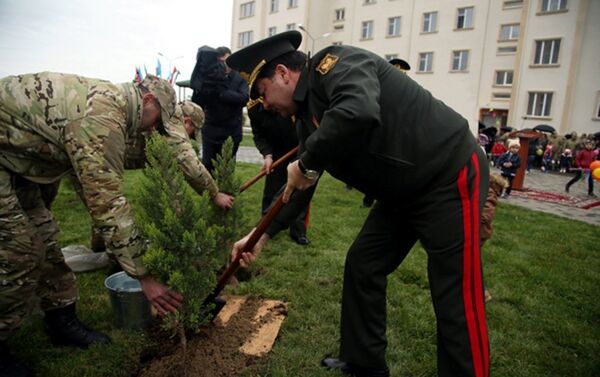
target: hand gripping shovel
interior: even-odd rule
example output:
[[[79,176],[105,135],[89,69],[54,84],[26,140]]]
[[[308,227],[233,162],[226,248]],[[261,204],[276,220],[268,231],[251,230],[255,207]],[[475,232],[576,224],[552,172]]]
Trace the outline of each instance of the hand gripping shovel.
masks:
[[[224,289],[232,275],[236,272],[240,265],[240,261],[242,253],[251,251],[270,224],[275,216],[280,210],[283,205],[283,193],[281,193],[275,202],[268,211],[261,219],[243,247],[223,273],[220,278],[215,289],[203,302],[203,306],[212,303],[216,304],[212,313],[215,318],[225,304],[224,300],[217,297],[222,290]]]
[[[271,170],[276,169],[280,165],[288,160],[296,154],[299,148],[298,145],[274,162],[271,166]],[[247,189],[267,174],[264,170],[258,174],[244,183],[239,190],[240,193]]]

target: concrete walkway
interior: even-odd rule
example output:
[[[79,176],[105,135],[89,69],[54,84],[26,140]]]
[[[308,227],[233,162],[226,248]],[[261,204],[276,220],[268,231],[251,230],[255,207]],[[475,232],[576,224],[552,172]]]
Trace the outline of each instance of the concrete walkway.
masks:
[[[565,184],[572,178],[574,174],[544,173],[538,170],[533,170],[525,176],[522,192],[514,190],[509,199],[501,199],[501,203],[507,203],[524,207],[533,210],[554,214],[559,216],[600,226],[600,181],[595,183],[595,192],[599,197],[587,197],[587,183],[580,181],[572,185],[569,193],[565,193]],[[262,164],[262,157],[254,147],[240,147],[237,154],[238,161]],[[582,208],[596,203],[599,205],[586,209]],[[491,168],[491,172],[499,173],[499,169]]]

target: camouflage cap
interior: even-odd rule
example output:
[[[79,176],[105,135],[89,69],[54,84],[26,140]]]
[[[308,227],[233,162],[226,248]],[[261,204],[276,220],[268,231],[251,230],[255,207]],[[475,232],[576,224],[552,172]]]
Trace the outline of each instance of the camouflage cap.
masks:
[[[145,88],[156,97],[161,108],[161,118],[164,124],[171,123],[171,117],[175,114],[176,98],[176,94],[173,88],[169,82],[156,76],[148,74],[142,81],[135,84]]]
[[[194,102],[190,101],[182,101],[177,106],[181,108],[183,115],[190,117],[196,130],[200,130],[204,123],[204,112],[202,108]]]

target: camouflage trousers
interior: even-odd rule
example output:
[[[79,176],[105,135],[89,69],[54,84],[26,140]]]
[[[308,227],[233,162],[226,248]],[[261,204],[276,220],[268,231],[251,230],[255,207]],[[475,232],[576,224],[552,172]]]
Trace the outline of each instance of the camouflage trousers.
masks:
[[[40,297],[41,309],[45,311],[50,309],[63,307],[75,302],[77,295],[75,276],[65,262],[57,241],[58,225],[51,213],[45,205],[42,196],[41,185],[26,180],[7,171],[0,166],[0,340],[5,340],[20,326],[22,322],[31,312],[36,296]]]

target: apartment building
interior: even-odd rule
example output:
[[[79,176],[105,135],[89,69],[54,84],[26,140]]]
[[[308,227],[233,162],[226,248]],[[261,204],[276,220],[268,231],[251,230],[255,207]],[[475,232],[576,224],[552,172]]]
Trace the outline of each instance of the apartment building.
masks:
[[[550,124],[562,135],[574,131],[587,134],[600,132],[600,25],[600,1],[596,0],[234,0],[231,47],[234,51],[269,36],[286,30],[297,29],[305,35],[300,50],[313,52],[332,44],[350,45],[367,49],[387,59],[402,58],[411,64],[410,76],[466,118],[475,132],[480,122],[488,126],[509,126],[517,129],[532,128],[539,124]]]

